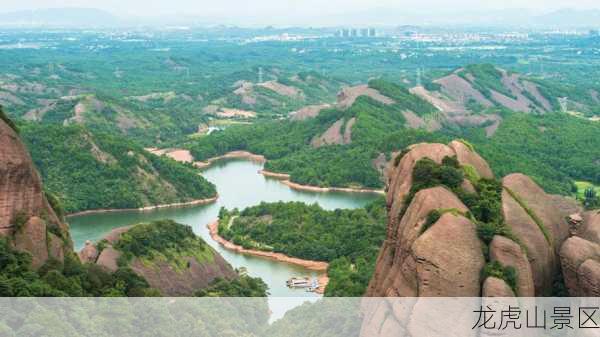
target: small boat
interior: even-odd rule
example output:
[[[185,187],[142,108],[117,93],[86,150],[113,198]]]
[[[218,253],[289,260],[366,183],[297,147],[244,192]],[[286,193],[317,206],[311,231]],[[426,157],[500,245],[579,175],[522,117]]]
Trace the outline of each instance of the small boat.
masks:
[[[286,282],[286,285],[291,288],[306,288],[311,286],[311,279],[307,277],[301,278],[293,277]]]
[[[307,277],[301,278],[299,278],[293,277],[286,282],[286,285],[291,288],[306,288],[307,293],[308,292],[312,292],[319,288],[319,284],[317,279]]]

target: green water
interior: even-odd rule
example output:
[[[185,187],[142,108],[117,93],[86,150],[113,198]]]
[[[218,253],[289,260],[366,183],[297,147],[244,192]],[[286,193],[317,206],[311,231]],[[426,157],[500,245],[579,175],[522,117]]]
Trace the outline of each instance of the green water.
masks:
[[[215,184],[219,194],[218,201],[211,204],[183,208],[165,209],[147,212],[123,212],[86,215],[68,218],[76,250],[81,250],[86,240],[98,241],[113,228],[144,222],[167,218],[192,226],[195,232],[213,247],[235,268],[245,267],[251,276],[260,277],[268,284],[271,296],[282,297],[295,297],[316,296],[301,289],[288,289],[285,285],[286,280],[294,276],[306,276],[315,274],[300,267],[270,260],[241,254],[226,250],[211,239],[206,225],[218,218],[218,212],[221,207],[242,209],[262,202],[289,201],[301,201],[307,203],[317,203],[326,209],[347,208],[360,208],[378,197],[372,194],[331,192],[319,193],[293,190],[276,180],[264,177],[257,172],[263,167],[259,164],[243,160],[230,160],[219,162],[203,172],[203,176]]]

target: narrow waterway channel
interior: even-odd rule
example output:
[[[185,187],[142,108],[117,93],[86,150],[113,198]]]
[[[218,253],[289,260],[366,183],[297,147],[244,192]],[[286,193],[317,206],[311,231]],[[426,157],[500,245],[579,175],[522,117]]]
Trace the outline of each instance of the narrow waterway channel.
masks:
[[[246,268],[249,275],[261,278],[268,284],[271,297],[311,297],[319,295],[299,289],[288,289],[284,282],[293,276],[317,276],[315,272],[296,266],[263,258],[245,255],[227,250],[212,240],[206,226],[217,218],[220,207],[243,209],[263,202],[288,201],[301,201],[309,204],[317,203],[326,209],[347,208],[359,208],[376,199],[378,195],[363,193],[333,192],[320,193],[294,190],[276,180],[262,176],[257,172],[262,168],[262,164],[240,159],[230,159],[217,162],[209,168],[203,171],[203,176],[216,185],[219,195],[218,201],[211,204],[181,208],[165,209],[143,212],[132,211],[83,215],[69,218],[72,237],[77,251],[82,248],[86,240],[98,241],[113,228],[144,222],[167,218],[192,226],[193,230],[220,253],[234,268]]]

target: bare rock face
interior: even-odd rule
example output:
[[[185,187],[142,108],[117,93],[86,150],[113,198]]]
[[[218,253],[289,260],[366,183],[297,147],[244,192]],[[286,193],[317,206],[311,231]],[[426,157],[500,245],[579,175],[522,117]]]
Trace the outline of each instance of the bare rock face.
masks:
[[[484,282],[483,286],[482,295],[484,297],[514,297],[515,295],[511,288],[504,280],[494,277],[488,277]]]
[[[41,179],[36,170],[29,154],[16,132],[0,119],[0,236],[7,237],[17,249],[31,254],[33,268],[38,268],[48,260],[49,256],[62,261],[64,255],[72,250],[72,243],[69,238],[68,226],[58,218],[44,195]],[[64,240],[52,234],[47,241],[48,233],[50,229],[64,238]]]
[[[511,174],[503,179],[502,207],[506,224],[525,246],[533,274],[536,296],[549,295],[552,288],[554,275],[560,271],[560,261],[558,256],[561,247],[569,235],[569,227],[566,217],[578,208],[568,198],[546,194],[532,179],[522,174]]]
[[[596,210],[589,211],[584,213],[583,220],[584,218],[583,226],[578,231],[577,235],[587,240],[595,243],[600,244],[600,211]]]
[[[600,283],[600,275],[598,267],[600,266],[600,245],[576,236],[570,238],[561,246],[560,257],[565,284],[571,296],[598,296],[598,286]],[[590,295],[590,293],[596,293],[596,295]]]
[[[15,247],[17,250],[29,252],[32,256],[32,268],[38,268],[44,264],[48,259],[48,248],[46,243],[47,239],[47,231],[45,222],[41,219],[35,216],[30,218],[24,226],[15,231],[14,240]]]
[[[374,277],[371,282],[368,293],[372,296],[417,296],[418,291],[416,269],[416,262],[413,256],[413,245],[418,238],[428,215],[433,210],[445,208],[451,208],[465,213],[467,209],[455,195],[443,187],[430,188],[417,193],[400,222],[396,225],[388,228],[388,239],[380,252]]]
[[[417,296],[434,297],[440,296],[449,297],[478,297],[481,293],[479,274],[486,263],[482,253],[482,245],[476,233],[475,225],[469,220],[462,216],[457,216],[447,212],[428,230],[417,239],[413,246],[417,275]]]
[[[560,209],[557,205],[557,201],[554,197],[547,194],[530,178],[522,174],[512,174],[503,178],[503,185],[519,196],[520,198],[541,221],[550,234],[552,241],[552,245],[557,253],[562,243],[569,237],[569,227],[565,217],[570,214],[561,213]]]
[[[551,246],[538,226],[535,222],[512,196],[506,190],[502,192],[502,203],[503,213],[506,224],[511,230],[521,241],[527,249],[528,258],[531,266],[536,293],[540,293],[552,286],[552,273],[555,262],[555,258]]]
[[[405,154],[397,165],[390,173],[389,190],[387,194],[387,204],[391,215],[397,215],[404,205],[404,199],[409,192],[412,186],[412,172],[416,163],[423,158],[428,158],[440,164],[444,157],[449,156],[453,156],[454,152],[447,146],[443,144],[435,144],[423,143],[414,145],[410,147],[410,151]],[[395,222],[399,219],[389,219]]]
[[[494,175],[486,161],[473,150],[471,146],[460,141],[453,141],[449,145],[421,143],[409,147],[389,170],[387,202],[388,208],[388,233],[379,255],[374,275],[367,291],[367,296],[475,296],[481,295],[479,272],[485,263],[481,243],[477,235],[475,225],[459,214],[465,214],[469,211],[452,192],[442,187],[419,191],[407,208],[404,202],[412,187],[412,172],[417,161],[428,158],[440,164],[445,156],[455,156],[461,165],[472,167],[481,178],[493,179]],[[503,178],[502,209],[506,226],[511,229],[516,241],[498,235],[490,245],[490,260],[516,269],[518,274],[517,291],[519,296],[536,296],[546,294],[551,290],[554,277],[559,270],[558,250],[569,234],[569,227],[565,219],[569,212],[578,209],[573,202],[563,197],[548,195],[528,177],[521,174],[513,174]],[[456,210],[443,216],[423,233],[422,228],[429,213],[434,210]],[[461,279],[452,279],[447,272],[460,267],[453,264],[461,260]],[[465,190],[475,192],[472,184],[462,183]],[[444,252],[453,259],[444,259],[439,252]],[[453,235],[447,231],[449,227],[454,229]]]
[[[139,258],[135,257],[131,259],[128,265],[134,272],[145,279],[151,287],[160,290],[163,295],[170,296],[191,296],[196,290],[207,287],[215,278],[232,279],[238,275],[224,258],[207,245],[203,249],[208,249],[210,258],[205,261],[199,261],[193,256],[183,257],[187,266],[183,267],[163,258],[159,258],[143,261]],[[114,273],[119,268],[118,261],[122,255],[121,251],[116,248],[121,236],[135,226],[128,226],[113,229],[102,239],[106,245],[99,254],[98,248],[90,242],[78,253],[82,262],[95,263]]]
[[[87,240],[84,247],[78,254],[79,259],[83,263],[95,263],[99,255],[98,250],[94,244],[91,241]]]
[[[596,260],[588,259],[579,267],[577,275],[579,282],[579,292],[580,296],[587,297],[600,297],[600,262]]]
[[[462,142],[460,141],[452,141],[448,146],[453,149],[457,157],[457,160],[463,165],[470,165],[474,167],[481,177],[491,179],[494,177],[493,173],[487,162],[478,154]]]
[[[115,249],[111,246],[104,248],[98,257],[96,263],[101,266],[112,272],[118,271],[118,266],[117,262],[122,253]]]
[[[522,297],[534,297],[535,293],[532,270],[529,262],[525,253],[517,243],[505,237],[499,236],[495,236],[490,245],[490,261],[497,261],[502,265],[506,267],[510,266],[514,267],[517,272],[518,281],[517,282],[518,295]]]
[[[162,261],[157,263],[151,267],[146,266],[138,258],[132,262],[131,267],[136,273],[146,279],[150,286],[160,290],[162,294],[169,296],[188,296],[193,294],[195,290],[207,287],[217,277],[228,279],[236,278],[236,273],[231,267],[219,254],[215,252],[214,261],[210,263],[200,263],[192,257],[187,258],[188,267],[184,271],[176,270],[167,262]]]
[[[577,230],[576,236],[570,238],[561,246],[560,256],[565,284],[571,296],[592,297],[600,296],[600,212],[596,210],[584,213],[582,226]]]

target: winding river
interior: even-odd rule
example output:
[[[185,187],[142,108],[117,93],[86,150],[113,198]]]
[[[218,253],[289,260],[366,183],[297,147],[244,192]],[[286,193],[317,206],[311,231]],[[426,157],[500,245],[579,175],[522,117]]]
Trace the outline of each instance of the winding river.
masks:
[[[374,194],[362,193],[334,192],[320,193],[294,190],[274,179],[265,177],[257,172],[262,169],[262,164],[240,159],[230,159],[216,162],[210,167],[203,171],[203,176],[216,185],[220,197],[215,203],[181,208],[162,209],[144,212],[132,211],[82,215],[69,218],[71,233],[77,251],[84,246],[86,240],[98,241],[113,228],[144,222],[167,218],[192,226],[193,230],[220,253],[234,268],[246,267],[249,275],[261,278],[268,284],[271,297],[313,297],[319,295],[299,289],[290,289],[285,286],[285,281],[294,276],[317,276],[315,272],[293,265],[253,256],[244,255],[224,249],[210,237],[207,224],[215,220],[221,207],[242,209],[262,202],[289,201],[299,201],[307,203],[317,203],[326,209],[347,208],[360,208],[378,197]]]

